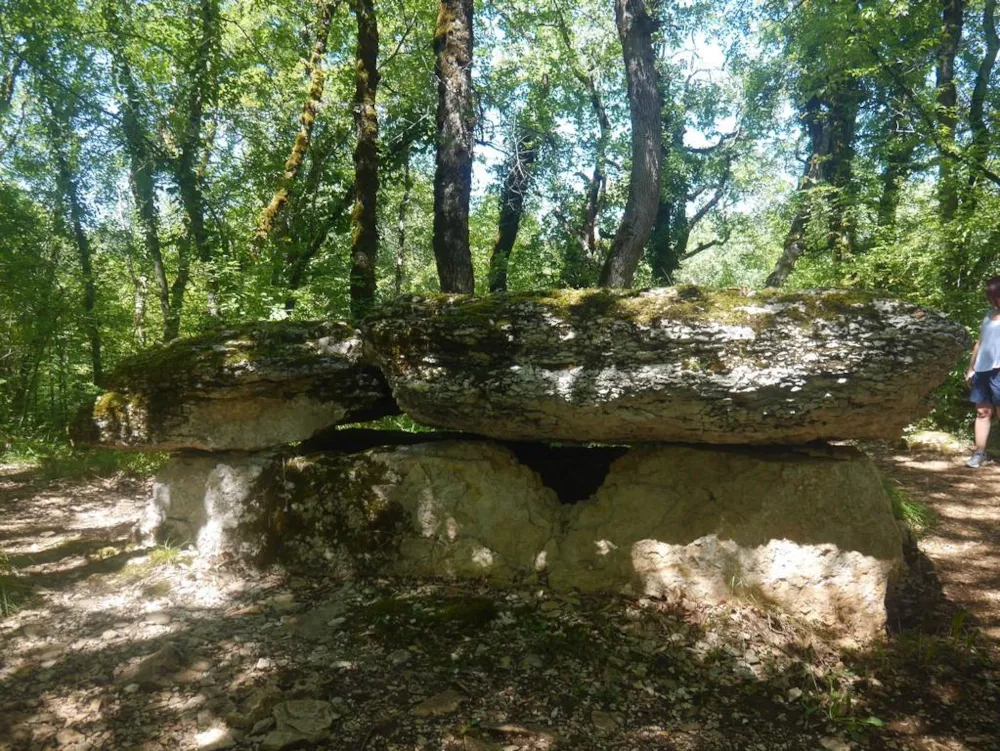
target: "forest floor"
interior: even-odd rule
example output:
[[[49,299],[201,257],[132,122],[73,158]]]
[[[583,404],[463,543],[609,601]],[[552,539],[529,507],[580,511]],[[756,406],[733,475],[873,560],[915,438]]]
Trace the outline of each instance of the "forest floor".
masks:
[[[208,566],[177,547],[137,548],[130,535],[149,490],[148,482],[118,479],[46,480],[36,468],[0,467],[0,749],[280,749],[284,748],[465,750],[574,749],[895,749],[977,751],[1000,746],[1000,467],[965,470],[962,455],[907,452],[876,445],[868,448],[888,478],[937,517],[909,551],[910,573],[890,602],[890,633],[876,645],[835,644],[798,625],[742,605],[679,611],[654,601],[622,597],[558,597],[537,588],[498,590],[476,585],[408,584],[391,580],[349,584]]]

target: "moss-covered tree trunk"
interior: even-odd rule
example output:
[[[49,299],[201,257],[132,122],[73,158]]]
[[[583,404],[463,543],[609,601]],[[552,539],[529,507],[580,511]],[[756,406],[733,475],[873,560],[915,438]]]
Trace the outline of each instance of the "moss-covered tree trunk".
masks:
[[[877,213],[877,227],[883,231],[889,230],[895,225],[897,210],[900,200],[902,185],[914,168],[913,159],[919,140],[905,121],[895,118],[891,131],[886,140],[886,152],[885,163],[880,176],[881,188]]]
[[[376,205],[379,181],[378,170],[378,123],[376,109],[376,94],[379,78],[377,67],[378,37],[377,19],[373,0],[353,0],[357,24],[354,117],[356,140],[354,155],[355,176],[354,205],[352,213],[352,240],[350,286],[350,303],[352,315],[358,320],[373,307],[376,288],[376,267],[378,240]]]
[[[434,46],[436,56],[435,71],[438,83],[436,170],[434,180],[434,206],[433,245],[441,289],[445,292],[471,293],[475,289],[469,237],[469,213],[475,117],[471,70],[473,55],[473,0],[439,0]]]
[[[0,117],[5,116],[11,106],[16,85],[20,70],[23,64],[22,58],[12,53],[5,56],[0,66],[0,98]]]
[[[852,210],[857,202],[854,170],[855,140],[858,116],[864,95],[858,80],[852,76],[837,84],[830,98],[826,126],[828,130],[829,156],[820,167],[825,170],[824,178],[834,190],[830,194],[827,235],[827,247],[831,252],[835,261],[841,260],[845,254],[853,251],[855,247],[855,235]]]
[[[259,215],[254,240],[255,251],[259,251],[273,235],[283,212],[288,203],[292,186],[305,160],[311,140],[312,131],[322,100],[325,83],[323,60],[326,53],[330,26],[334,10],[339,4],[338,0],[329,0],[322,3],[315,25],[314,40],[307,68],[310,86],[299,118],[299,127],[275,193]]]
[[[801,117],[810,145],[810,155],[807,161],[794,198],[795,204],[795,211],[783,244],[783,249],[772,271],[765,281],[767,287],[782,287],[806,248],[805,230],[811,215],[810,191],[820,183],[821,169],[821,162],[828,150],[825,130],[821,114],[822,102],[817,95],[807,101]]]
[[[683,115],[678,116],[675,104],[665,95],[661,120],[665,137],[663,145],[664,156],[661,168],[664,172],[661,182],[656,218],[649,248],[649,258],[654,282],[659,286],[673,285],[673,278],[685,249],[680,244],[686,245],[689,234],[686,207],[690,186],[687,171],[668,157],[683,153],[685,128]]]
[[[635,270],[654,226],[660,189],[662,154],[662,133],[661,122],[662,102],[651,36],[657,25],[647,12],[643,0],[615,0],[616,23],[623,48],[632,131],[632,164],[627,204],[613,244],[600,275],[600,285],[608,287],[631,287]]]

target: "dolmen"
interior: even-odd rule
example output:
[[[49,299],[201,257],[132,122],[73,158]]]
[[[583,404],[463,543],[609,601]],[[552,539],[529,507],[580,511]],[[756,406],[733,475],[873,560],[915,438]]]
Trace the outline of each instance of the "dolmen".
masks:
[[[456,295],[407,296],[388,303],[356,328],[341,322],[267,322],[238,325],[170,344],[122,364],[108,391],[80,416],[72,432],[79,441],[123,449],[173,452],[156,479],[141,533],[195,543],[203,555],[350,577],[377,575],[484,579],[498,584],[537,583],[557,591],[622,592],[692,604],[741,600],[776,609],[821,628],[866,639],[884,629],[886,591],[903,566],[902,541],[887,491],[873,463],[857,449],[829,441],[898,437],[903,427],[928,413],[932,396],[969,344],[964,327],[920,306],[869,292],[836,290],[793,292],[677,288],[636,291],[558,290],[476,297]],[[371,431],[348,426],[401,412],[437,432]]]

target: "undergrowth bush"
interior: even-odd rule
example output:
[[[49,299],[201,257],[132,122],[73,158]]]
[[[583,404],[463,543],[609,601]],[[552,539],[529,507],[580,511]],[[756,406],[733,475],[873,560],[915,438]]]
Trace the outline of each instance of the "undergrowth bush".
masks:
[[[27,439],[15,439],[4,447],[0,455],[0,464],[13,465],[36,471],[42,479],[65,479],[88,477],[100,477],[104,478],[122,475],[139,478],[149,477],[159,469],[167,459],[168,454],[155,452],[126,452],[107,449],[78,447],[58,442]]]

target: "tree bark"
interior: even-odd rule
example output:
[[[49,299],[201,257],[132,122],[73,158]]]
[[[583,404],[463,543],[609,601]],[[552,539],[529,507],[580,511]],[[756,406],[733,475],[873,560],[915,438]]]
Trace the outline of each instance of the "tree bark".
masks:
[[[687,223],[686,206],[690,186],[686,170],[673,168],[666,173],[661,180],[658,208],[654,227],[651,238],[649,257],[654,282],[661,287],[673,284],[674,275],[679,266],[684,249],[680,247],[681,241],[685,243],[690,230]],[[663,145],[663,170],[667,172],[668,154],[683,153],[685,128],[683,118],[676,115],[673,102],[669,101],[669,91],[664,94],[663,112],[661,118],[663,130],[667,137]]]
[[[826,244],[836,260],[841,260],[844,253],[855,250],[855,234],[850,210],[856,202],[856,194],[853,169],[855,151],[854,147],[858,115],[863,96],[860,84],[854,77],[849,77],[846,81],[840,82],[834,87],[830,98],[826,127],[829,132],[827,139],[829,146],[828,156],[823,165],[823,178],[835,190],[830,193],[829,220]]]
[[[806,103],[802,119],[810,144],[810,155],[806,163],[805,170],[797,188],[795,199],[795,212],[783,244],[783,251],[771,273],[765,281],[765,287],[782,287],[798,260],[805,251],[805,230],[811,214],[809,203],[809,191],[821,181],[821,161],[830,148],[821,117],[821,100],[815,96]]]
[[[531,181],[532,169],[536,161],[539,149],[540,134],[530,128],[516,139],[513,153],[509,157],[507,171],[500,197],[498,232],[491,255],[489,284],[491,293],[506,291],[510,255],[516,240],[523,214],[526,195]]]
[[[332,16],[340,0],[328,0],[322,4],[315,26],[315,38],[306,71],[310,81],[308,92],[299,120],[299,127],[276,192],[259,216],[254,241],[254,249],[257,253],[272,236],[280,218],[288,203],[291,188],[304,161],[310,145],[313,127],[321,105],[325,84],[323,61],[326,52]]]
[[[611,135],[611,125],[601,93],[592,74],[581,63],[575,46],[570,28],[561,12],[557,12],[557,27],[570,61],[571,72],[587,92],[598,125],[599,131],[594,157],[594,169],[587,186],[584,218],[580,234],[580,244],[584,257],[598,259],[600,238],[598,221],[605,194],[607,150]]]
[[[856,126],[862,95],[858,81],[852,77],[845,81],[828,83],[824,97],[812,96],[804,106],[802,119],[810,145],[810,155],[797,190],[795,212],[783,245],[783,252],[765,283],[769,288],[782,286],[807,248],[806,232],[812,220],[827,219],[825,249],[838,258],[841,252],[853,244],[852,228],[844,215],[853,202],[853,163]],[[823,185],[834,189],[822,199],[827,202],[822,216],[815,216],[812,210],[814,201],[810,193]]]
[[[662,103],[651,36],[657,25],[647,13],[642,0],[615,0],[616,23],[622,43],[626,73],[632,132],[632,166],[628,197],[623,217],[610,252],[601,273],[599,284],[606,287],[631,287],[635,270],[654,226],[660,189],[662,154],[662,131],[660,122]]]
[[[888,230],[895,225],[897,210],[899,204],[902,185],[913,169],[913,156],[919,141],[915,134],[906,133],[900,134],[900,130],[905,124],[897,122],[892,133],[887,139],[888,153],[885,164],[880,177],[881,187],[877,212],[877,226],[879,230]]]
[[[983,15],[983,26],[986,43],[983,57],[977,70],[975,85],[970,103],[970,122],[972,137],[969,158],[976,165],[984,166],[988,157],[990,133],[985,113],[985,107],[991,80],[1000,50],[1000,37],[997,30],[996,18],[997,0],[985,0]],[[970,188],[974,188],[980,176],[979,171],[974,169],[969,176]]]
[[[953,152],[957,149],[956,134],[958,119],[957,105],[958,101],[955,79],[955,67],[961,41],[963,28],[965,0],[940,0],[942,5],[942,30],[936,72],[937,108],[941,147],[946,151]],[[948,224],[954,219],[959,205],[959,197],[955,161],[944,156],[940,160],[938,192],[939,216],[943,224]]]
[[[175,313],[171,310],[171,288],[167,278],[159,234],[155,176],[157,161],[150,147],[151,142],[141,116],[142,98],[126,54],[122,22],[112,0],[103,6],[103,15],[110,39],[112,69],[117,83],[125,97],[121,107],[121,122],[125,149],[129,159],[130,169],[129,182],[132,195],[135,202],[143,240],[152,263],[163,322],[164,342],[176,338],[176,328],[170,323],[179,319],[180,310]]]
[[[12,102],[18,76],[24,60],[20,56],[15,56],[10,60],[4,60],[4,69],[2,75],[0,75],[0,117],[4,116],[10,108]]]
[[[354,206],[352,212],[352,242],[350,282],[350,303],[352,316],[358,320],[373,307],[375,299],[378,239],[376,206],[379,182],[378,127],[376,108],[376,94],[379,78],[377,67],[378,37],[377,19],[373,0],[354,0],[354,8],[357,19],[357,36],[354,115],[356,133],[356,147],[354,153],[355,177]]]
[[[81,269],[83,293],[83,327],[89,341],[93,383],[101,387],[104,382],[101,349],[100,324],[96,312],[97,291],[92,264],[92,250],[84,226],[85,210],[79,194],[77,175],[67,152],[70,136],[68,123],[64,122],[61,114],[53,113],[49,127],[52,151],[56,163],[58,184],[68,210],[71,233]]]
[[[410,171],[410,149],[408,148],[405,156],[403,178],[403,192],[399,206],[397,224],[397,245],[394,274],[394,292],[396,296],[401,294],[405,273],[406,247],[406,222],[412,188],[413,184]]]
[[[469,237],[469,212],[473,148],[473,130],[475,122],[471,69],[473,58],[473,0],[439,0],[434,45],[436,55],[435,72],[438,80],[437,143],[434,198],[433,244],[441,292],[472,293],[475,289]]]
[[[195,50],[189,66],[186,84],[188,88],[183,126],[178,138],[179,152],[174,164],[174,178],[180,195],[183,212],[183,230],[178,243],[178,271],[171,288],[171,316],[168,323],[165,339],[174,339],[179,334],[180,314],[193,256],[206,263],[212,260],[205,225],[202,183],[203,172],[202,151],[205,145],[202,131],[205,108],[213,101],[216,85],[217,59],[220,42],[220,21],[219,0],[200,0],[199,7],[200,32],[195,42]],[[209,271],[209,315],[217,314],[214,275]]]

